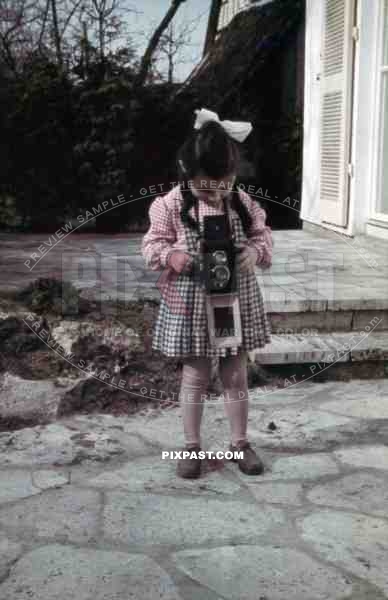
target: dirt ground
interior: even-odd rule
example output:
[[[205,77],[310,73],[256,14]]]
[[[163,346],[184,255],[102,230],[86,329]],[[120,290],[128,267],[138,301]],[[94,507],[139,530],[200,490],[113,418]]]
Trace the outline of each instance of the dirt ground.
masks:
[[[0,300],[0,374],[7,372],[26,380],[41,380],[74,379],[74,387],[65,392],[58,408],[57,417],[78,413],[102,412],[117,415],[136,413],[147,405],[162,408],[177,406],[183,362],[165,356],[151,349],[153,327],[157,317],[159,305],[156,301],[116,302],[105,302],[99,306],[92,302],[84,301],[78,315],[64,315],[59,313],[55,302],[51,304],[46,295],[32,298],[24,289],[23,294],[3,295]],[[43,341],[24,321],[29,309],[39,318],[43,328],[51,333],[56,327],[79,321],[90,323],[93,331],[93,325],[104,331],[113,331],[118,324],[122,330],[137,332],[137,342],[134,346],[110,337],[109,341],[91,333],[78,336],[71,345],[72,360],[67,360]],[[248,377],[250,388],[267,382],[274,378],[257,365],[249,364]],[[223,388],[217,372],[213,372],[207,393],[221,395]],[[18,424],[14,421],[0,420],[0,429],[18,428]],[[100,376],[104,372],[116,375],[115,384],[111,385]],[[118,378],[129,383],[122,390],[117,384]],[[78,368],[82,361],[87,366],[83,369]],[[21,418],[19,427],[26,426]]]

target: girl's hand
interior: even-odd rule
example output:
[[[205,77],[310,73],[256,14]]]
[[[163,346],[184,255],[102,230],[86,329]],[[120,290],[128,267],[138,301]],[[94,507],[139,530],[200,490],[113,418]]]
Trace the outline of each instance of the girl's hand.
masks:
[[[179,250],[174,250],[170,255],[168,261],[168,266],[172,268],[177,274],[184,273],[189,273],[191,269],[193,263],[193,259],[191,255],[186,252]]]
[[[258,252],[252,247],[247,245],[240,248],[240,252],[236,256],[236,262],[238,269],[242,272],[246,272],[254,268],[256,264],[258,257]]]

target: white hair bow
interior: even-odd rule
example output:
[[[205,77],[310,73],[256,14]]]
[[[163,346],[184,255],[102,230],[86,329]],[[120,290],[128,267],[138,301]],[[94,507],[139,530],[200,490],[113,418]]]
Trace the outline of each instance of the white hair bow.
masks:
[[[215,121],[219,123],[229,135],[229,136],[239,142],[243,142],[252,130],[252,124],[249,122],[232,121],[228,120],[221,121],[217,113],[204,108],[195,110],[196,118],[194,125],[194,129],[201,129],[202,125],[208,121]]]

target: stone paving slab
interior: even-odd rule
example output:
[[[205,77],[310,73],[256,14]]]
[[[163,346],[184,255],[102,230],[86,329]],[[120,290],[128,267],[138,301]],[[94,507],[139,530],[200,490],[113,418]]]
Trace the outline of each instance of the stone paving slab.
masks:
[[[115,540],[128,545],[142,545],[179,546],[182,540],[190,540],[191,544],[201,545],[230,542],[237,538],[252,541],[258,536],[265,534],[278,525],[284,523],[284,515],[281,509],[265,506],[260,507],[251,503],[234,500],[207,498],[205,503],[201,497],[187,496],[165,496],[154,494],[131,494],[120,492],[106,492],[106,503],[104,509],[104,535],[106,540]]]
[[[331,443],[341,439],[342,435],[348,432],[355,434],[363,429],[362,423],[353,418],[316,409],[310,408],[292,410],[288,409],[268,411],[264,417],[253,422],[248,429],[250,437],[260,446],[267,448],[280,448],[284,447],[298,449],[302,447],[306,450],[323,450]],[[277,429],[273,431],[268,430],[268,423],[274,423]]]
[[[343,463],[355,467],[388,470],[388,446],[382,445],[366,445],[359,447],[353,447],[341,449],[334,452],[335,457]]]
[[[10,566],[19,558],[23,551],[23,544],[10,540],[7,536],[5,532],[0,529],[0,581],[7,576],[7,573]]]
[[[263,290],[269,312],[288,312],[362,310],[388,310],[388,283],[387,245],[385,241],[362,236],[348,240],[334,232],[327,233],[321,229],[312,232],[304,229],[295,231],[273,231],[274,251],[272,268],[265,271],[257,270],[257,276]],[[145,297],[160,299],[160,293],[154,288],[158,274],[150,274],[140,253],[140,247],[143,234],[108,235],[79,232],[54,246],[31,271],[24,264],[50,236],[43,234],[1,234],[0,290],[15,290],[40,277],[46,277],[57,270],[58,274],[89,293],[127,300]],[[80,263],[85,266],[89,265],[89,276],[84,272],[82,280],[78,281]],[[95,260],[102,264],[102,278],[96,277]],[[368,261],[359,251],[367,247],[370,257]],[[149,287],[140,285],[149,281]],[[372,266],[371,259],[376,261],[376,266]]]
[[[334,566],[343,568],[361,578],[365,578],[379,588],[388,598],[388,574],[387,567],[388,545],[388,524],[387,520],[358,513],[349,513],[329,509],[314,512],[300,520],[300,526],[303,539],[309,542],[321,556]]]
[[[106,414],[72,415],[53,424],[0,433],[0,599],[10,600],[14,598],[48,600],[71,597],[123,600],[132,599],[211,600],[342,600],[383,600],[388,597],[387,561],[388,553],[388,429],[387,416],[388,380],[308,383],[262,395],[256,389],[258,401],[251,401],[248,432],[253,445],[264,460],[265,470],[261,476],[245,476],[234,463],[226,462],[216,470],[206,470],[200,479],[191,482],[175,478],[176,461],[162,461],[161,451],[179,448],[182,437],[182,421],[179,407],[166,410],[148,408],[139,415],[115,417]],[[205,449],[226,450],[229,439],[229,428],[222,402],[206,405],[202,430]],[[271,432],[267,426],[272,420],[278,428]],[[120,452],[107,451],[111,446]]]
[[[337,465],[333,460],[330,455],[322,453],[316,453],[314,454],[305,454],[297,456],[284,457],[276,459],[271,466],[270,472],[264,474],[260,477],[260,481],[274,480],[278,479],[285,480],[291,479],[295,480],[316,479],[329,475],[336,475],[339,471]]]
[[[8,469],[0,471],[0,505],[6,502],[31,496],[38,494],[43,490],[53,487],[60,487],[68,482],[68,476],[57,472],[53,470],[42,470],[34,471],[20,470],[14,471]]]
[[[129,418],[124,428],[124,432],[128,436],[136,433],[147,442],[156,445],[161,449],[170,450],[182,448],[184,444],[182,417],[179,407],[171,409],[173,410],[161,411],[157,418],[153,418],[150,416]],[[222,401],[217,403],[207,403],[204,409],[203,424],[203,432],[204,448],[210,450],[217,443],[220,450],[227,446],[229,442],[229,429]],[[252,419],[264,414],[262,410],[255,405],[251,415]]]
[[[388,518],[388,479],[382,475],[362,472],[345,476],[340,479],[334,480],[322,485],[316,486],[308,493],[307,498],[316,504],[337,508],[341,508],[364,512],[369,514]]]
[[[254,408],[258,407],[260,408],[278,406],[293,405],[298,403],[302,404],[306,400],[316,403],[320,400],[324,400],[330,397],[331,390],[336,390],[338,386],[336,381],[330,381],[322,383],[316,382],[313,379],[309,381],[304,381],[295,385],[290,385],[281,390],[277,386],[265,385],[249,390],[250,406]],[[387,383],[387,392],[388,390],[388,381]]]
[[[20,500],[0,507],[0,527],[16,531],[23,537],[33,537],[39,539],[55,539],[61,542],[72,542],[81,544],[95,540],[99,530],[99,520],[101,497],[99,493],[92,490],[86,490],[76,489],[70,485],[62,489],[48,490],[44,493]]]
[[[176,461],[166,459],[161,461],[160,455],[152,458],[148,457],[127,463],[119,469],[103,473],[84,482],[86,485],[98,488],[113,489],[124,489],[130,492],[156,492],[185,490],[193,494],[203,494],[207,492],[211,495],[235,494],[240,488],[239,484],[229,480],[219,473],[210,471],[199,480],[186,480],[176,477]]]
[[[38,421],[44,420],[48,421],[55,418],[58,406],[65,392],[76,386],[77,380],[71,379],[62,379],[62,383],[61,387],[56,386],[54,381],[38,380],[26,380],[9,373],[5,373],[0,376],[0,418],[7,419],[17,417],[27,420],[32,418]]]
[[[135,435],[128,437],[115,427],[110,427],[111,420],[107,427],[101,426],[97,417],[95,421],[87,418],[88,427],[78,427],[79,419],[70,425],[64,420],[46,425],[23,429],[12,432],[0,432],[0,467],[9,465],[20,466],[31,464],[36,466],[52,464],[56,466],[73,465],[87,460],[104,461],[114,457],[125,456],[141,456],[149,453],[151,448],[141,439]]]
[[[367,392],[356,398],[344,400],[338,400],[321,404],[320,408],[331,412],[337,414],[367,419],[380,418],[388,418],[388,396],[381,394],[380,395],[376,389],[375,395],[368,396]]]
[[[294,482],[272,481],[269,483],[262,483],[262,478],[258,481],[250,481],[236,470],[236,475],[244,481],[244,485],[248,487],[250,492],[256,499],[259,503],[267,502],[271,504],[291,506],[301,506],[303,503],[302,496],[306,483]]]
[[[256,600],[263,598],[278,600],[321,600],[347,598],[352,594],[352,586],[349,580],[332,568],[324,566],[307,555],[292,549],[267,546],[251,546],[237,545],[216,548],[211,550],[185,550],[175,554],[173,558],[181,569],[190,576],[203,583],[227,599]]]
[[[21,559],[11,570],[8,580],[1,587],[1,600],[30,600],[34,598],[41,600],[76,598],[80,600],[116,600],[124,598],[128,600],[152,599],[165,600],[182,600],[171,577],[154,561],[146,556],[129,554],[122,552],[72,548],[54,544],[41,547],[25,555]]]

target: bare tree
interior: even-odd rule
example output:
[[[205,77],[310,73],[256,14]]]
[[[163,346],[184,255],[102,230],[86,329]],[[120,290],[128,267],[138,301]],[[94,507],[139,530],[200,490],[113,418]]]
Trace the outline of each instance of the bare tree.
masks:
[[[167,61],[167,81],[173,84],[175,71],[178,64],[190,63],[193,64],[199,59],[199,56],[187,58],[184,58],[188,48],[198,48],[198,44],[191,43],[192,35],[197,28],[202,15],[200,15],[189,22],[176,24],[172,21],[161,37],[156,54],[159,62],[163,61]]]
[[[0,59],[12,72],[17,73],[20,65],[23,61],[24,56],[34,47],[34,25],[40,20],[40,7],[37,1],[26,2],[28,0],[0,0]]]
[[[214,42],[215,37],[217,33],[218,23],[222,4],[222,0],[211,0],[211,4],[208,22],[204,48],[203,55],[204,55],[209,51],[211,47]]]
[[[138,86],[143,86],[147,78],[152,62],[153,56],[159,44],[161,37],[170,24],[181,5],[188,0],[172,0],[169,9],[155,30],[150,39],[140,63],[140,67],[135,84]]]
[[[84,0],[0,0],[0,55],[2,59],[15,73],[31,51],[37,51],[51,55],[61,69],[64,69],[65,55],[69,53],[69,43],[75,23],[79,22],[79,17]]]
[[[57,10],[57,0],[50,0],[50,4],[52,21],[52,28],[53,38],[55,46],[57,60],[58,66],[62,69],[63,65],[62,46],[61,41],[61,37],[59,29],[58,17]]]
[[[46,30],[46,26],[47,26],[50,7],[50,0],[46,0],[44,8],[42,12],[42,18],[39,36],[38,39],[38,49],[42,51],[42,44],[43,40]]]
[[[150,63],[147,76],[147,81],[152,82],[156,81],[173,83],[176,78],[176,70],[178,66],[186,63],[192,65],[198,62],[201,57],[200,43],[192,43],[192,36],[200,24],[204,17],[208,17],[208,11],[206,10],[196,16],[190,21],[176,18],[171,21],[160,37],[158,45],[153,54]],[[146,30],[133,32],[133,38],[139,40],[139,44],[146,45],[157,25],[151,23],[150,30]]]
[[[80,52],[82,63],[88,62],[89,49],[96,48],[104,75],[107,52],[112,50],[113,45],[116,49],[121,38],[126,48],[130,38],[127,34],[128,13],[140,13],[135,7],[129,7],[124,4],[125,0],[0,0],[0,57],[15,73],[29,51],[38,51],[51,54],[61,70],[69,67],[69,61],[77,62],[77,56]],[[190,24],[182,28],[172,27],[172,21],[179,8],[186,0],[172,0],[165,15],[148,39],[145,52],[140,60],[136,85],[143,85],[151,71],[157,75],[157,64],[162,56],[168,61],[168,79],[172,82],[174,75],[174,67],[177,63],[180,50],[187,43],[191,31]],[[155,52],[159,47],[159,56]]]
[[[82,4],[74,30],[74,36],[82,50],[82,60],[88,62],[89,48],[96,48],[104,77],[106,74],[105,69],[106,57],[109,51],[115,48],[117,49],[121,42],[123,47],[127,48],[132,55],[132,51],[128,46],[130,42],[129,30],[127,24],[129,22],[128,15],[140,12],[132,6],[127,6],[123,0],[83,0]]]
[[[105,52],[107,29],[110,26],[112,17],[114,16],[117,10],[118,6],[117,0],[92,0],[85,11],[91,22],[96,24],[97,30],[98,45],[100,60],[103,61],[105,56]]]

